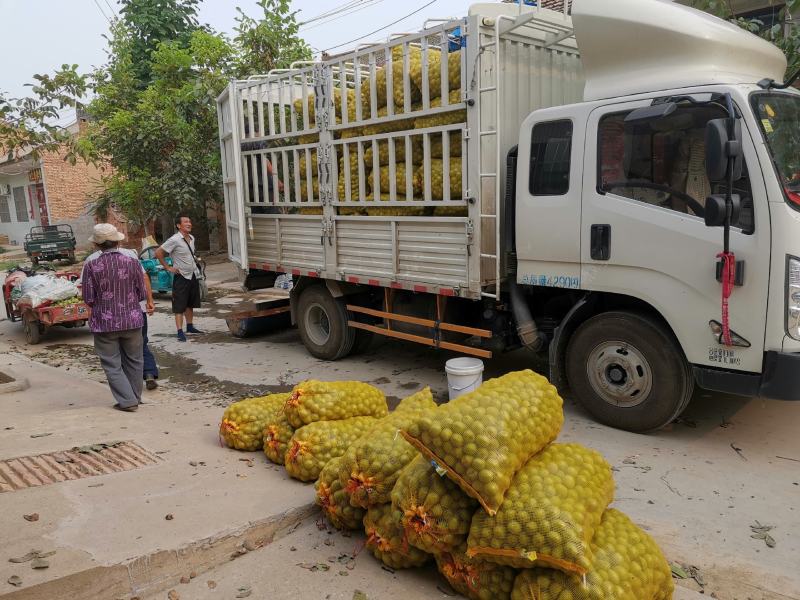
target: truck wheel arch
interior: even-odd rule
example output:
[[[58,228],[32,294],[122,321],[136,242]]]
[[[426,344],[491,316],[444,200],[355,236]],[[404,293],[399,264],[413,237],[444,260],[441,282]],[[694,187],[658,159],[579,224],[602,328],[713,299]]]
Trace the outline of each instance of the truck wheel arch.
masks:
[[[561,390],[568,387],[566,375],[566,353],[569,342],[578,327],[592,317],[601,313],[616,310],[633,310],[647,315],[655,319],[668,329],[673,338],[678,341],[674,331],[670,325],[657,309],[650,304],[640,299],[630,296],[598,292],[589,292],[577,301],[555,329],[554,336],[549,346],[549,367],[551,383]]]

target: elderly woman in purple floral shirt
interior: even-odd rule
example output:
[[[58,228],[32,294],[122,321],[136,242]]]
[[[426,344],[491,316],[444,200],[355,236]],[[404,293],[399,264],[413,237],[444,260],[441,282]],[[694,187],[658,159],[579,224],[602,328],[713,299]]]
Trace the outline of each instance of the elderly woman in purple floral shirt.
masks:
[[[142,329],[144,322],[139,303],[147,298],[142,269],[138,261],[118,252],[118,243],[125,237],[111,224],[99,224],[94,227],[93,237],[89,238],[103,252],[100,256],[84,266],[82,278],[82,292],[84,301],[92,308],[89,326],[94,335],[95,350],[107,377],[113,395],[117,403],[114,408],[128,412],[137,410],[141,397],[143,382],[143,344]]]

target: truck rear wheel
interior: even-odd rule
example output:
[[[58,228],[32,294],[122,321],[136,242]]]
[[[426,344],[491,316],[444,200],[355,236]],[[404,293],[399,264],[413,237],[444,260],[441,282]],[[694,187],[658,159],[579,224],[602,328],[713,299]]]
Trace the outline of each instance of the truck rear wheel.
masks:
[[[681,414],[691,399],[694,383],[690,367],[673,335],[662,325],[642,314],[629,312],[609,312],[593,317],[580,326],[569,342],[566,357],[566,371],[569,384],[578,401],[595,419],[609,426],[634,432],[646,432],[659,429],[669,424]]]
[[[355,339],[355,329],[348,326],[348,316],[344,301],[333,297],[324,286],[315,285],[302,291],[298,303],[297,325],[304,345],[313,356],[325,360],[337,360],[346,356],[352,351]]]

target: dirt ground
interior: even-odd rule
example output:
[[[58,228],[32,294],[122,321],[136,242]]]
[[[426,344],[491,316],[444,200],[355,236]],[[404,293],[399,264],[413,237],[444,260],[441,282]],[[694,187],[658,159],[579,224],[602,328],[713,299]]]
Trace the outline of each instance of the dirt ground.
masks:
[[[565,403],[566,421],[561,440],[583,443],[602,452],[614,467],[617,486],[615,506],[626,512],[656,538],[672,563],[683,565],[688,576],[678,584],[722,600],[800,599],[800,435],[800,405],[722,396],[698,391],[688,411],[669,429],[652,435],[638,435],[614,430],[595,423],[568,397]],[[376,340],[367,353],[330,364],[307,355],[294,328],[251,339],[236,339],[229,335],[223,316],[238,299],[235,271],[225,262],[208,267],[213,288],[210,302],[196,312],[195,325],[205,332],[186,343],[177,342],[168,298],[157,298],[157,312],[149,321],[151,347],[160,366],[160,389],[183,400],[220,408],[241,397],[288,390],[304,378],[355,379],[379,385],[394,402],[427,384],[441,402],[446,399],[447,385],[442,366],[452,355],[396,341]],[[91,334],[84,330],[51,330],[38,346],[26,346],[20,324],[0,321],[0,341],[10,351],[79,376],[102,382],[105,378],[93,352]],[[487,361],[484,379],[512,370],[544,366],[523,350]],[[773,527],[774,548],[753,535],[756,523]]]

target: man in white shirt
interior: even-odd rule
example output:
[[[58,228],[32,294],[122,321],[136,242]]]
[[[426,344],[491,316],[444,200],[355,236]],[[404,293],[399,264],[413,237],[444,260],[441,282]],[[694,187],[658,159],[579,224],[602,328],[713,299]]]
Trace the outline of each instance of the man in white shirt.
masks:
[[[201,274],[200,266],[195,255],[194,238],[191,234],[192,226],[191,218],[180,214],[175,220],[177,232],[163,243],[156,251],[155,255],[164,268],[174,274],[172,290],[172,308],[175,318],[178,341],[186,342],[186,336],[183,329],[184,315],[186,320],[186,333],[193,334],[203,333],[193,326],[193,309],[201,307],[201,297],[199,281]],[[168,253],[172,260],[172,266],[167,265],[165,258]]]

